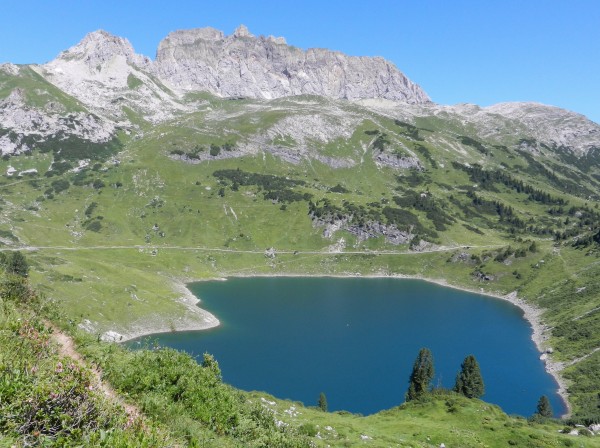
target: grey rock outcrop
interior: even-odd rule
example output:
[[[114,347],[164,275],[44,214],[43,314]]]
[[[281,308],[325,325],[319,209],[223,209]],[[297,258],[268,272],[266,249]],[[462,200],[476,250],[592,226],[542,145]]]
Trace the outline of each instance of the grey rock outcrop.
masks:
[[[246,97],[270,99],[294,95],[311,94],[340,99],[383,98],[414,104],[429,103],[430,99],[422,89],[411,81],[392,64],[381,57],[355,57],[324,49],[310,49],[306,51],[287,45],[283,38],[265,37],[254,37],[243,24],[230,37],[212,28],[205,28],[171,32],[159,45],[154,67],[158,76],[173,89],[187,91],[206,90],[225,97]]]
[[[82,41],[73,47],[63,52],[55,59],[47,64],[34,68],[45,78],[81,102],[90,110],[123,126],[127,126],[127,118],[123,111],[124,105],[137,111],[150,121],[157,122],[170,118],[178,111],[183,112],[188,110],[177,102],[175,97],[156,79],[152,76],[153,62],[147,57],[137,54],[128,40],[100,30],[87,34]]]
[[[51,107],[39,108],[27,104],[24,90],[16,88],[4,99],[0,100],[0,130],[3,128],[11,131],[0,136],[0,151],[1,155],[10,154],[18,154],[31,149],[31,141],[23,137],[34,136],[40,140],[60,133],[64,136],[76,136],[91,142],[107,142],[114,134],[115,128],[112,123],[99,119],[99,117],[83,112],[65,114],[54,112]]]

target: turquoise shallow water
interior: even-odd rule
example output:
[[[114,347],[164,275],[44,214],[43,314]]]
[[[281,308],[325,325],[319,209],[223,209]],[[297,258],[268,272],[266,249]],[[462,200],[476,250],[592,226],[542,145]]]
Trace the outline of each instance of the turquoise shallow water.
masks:
[[[205,352],[212,353],[219,362],[225,381],[244,390],[261,390],[277,396],[315,405],[320,392],[326,393],[330,409],[370,414],[402,403],[412,365],[421,347],[429,347],[433,353],[436,373],[433,385],[451,388],[464,356],[474,354],[479,362],[486,387],[485,400],[500,405],[506,412],[528,416],[532,414],[541,395],[548,395],[556,415],[565,412],[564,404],[558,395],[556,382],[545,370],[531,337],[531,328],[520,309],[505,301],[415,280],[396,279],[275,277],[271,278],[240,278],[191,284],[190,288],[202,301],[201,306],[216,315],[222,326],[206,331],[161,334],[151,337],[162,345],[177,348],[200,356]],[[138,340],[128,344],[137,347]]]

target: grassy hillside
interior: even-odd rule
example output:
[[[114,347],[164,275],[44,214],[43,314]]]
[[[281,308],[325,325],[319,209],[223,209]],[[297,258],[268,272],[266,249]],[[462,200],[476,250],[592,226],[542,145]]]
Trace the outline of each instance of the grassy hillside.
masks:
[[[4,267],[0,280],[0,446],[32,446],[157,447],[170,446],[251,447],[399,446],[404,447],[437,447],[441,445],[468,447],[501,446],[547,447],[568,446],[592,447],[599,445],[585,429],[575,429],[553,420],[516,418],[507,416],[498,407],[446,391],[439,391],[394,409],[366,417],[343,412],[329,413],[317,408],[274,398],[263,393],[238,391],[222,383],[217,360],[206,354],[201,366],[188,355],[169,349],[149,349],[131,352],[115,344],[104,343],[89,335],[73,328],[73,323],[60,313],[56,305],[31,289],[22,276],[6,272]],[[74,332],[78,352],[65,351],[64,340],[71,341],[66,331]],[[579,436],[564,433],[578,430]],[[97,372],[93,365],[100,366],[101,377]],[[114,395],[113,387],[123,395]]]
[[[450,284],[496,294],[516,293],[530,304],[541,307],[553,358],[563,362],[576,417],[584,421],[599,419],[598,399],[600,362],[600,297],[597,285],[600,210],[598,206],[599,168],[592,152],[585,162],[561,148],[551,148],[518,133],[481,137],[473,126],[443,114],[415,119],[393,116],[344,102],[305,97],[264,102],[216,99],[206,95],[197,112],[152,127],[140,120],[138,132],[120,136],[80,169],[77,159],[89,159],[89,148],[71,146],[66,159],[60,151],[34,147],[31,155],[0,160],[0,173],[10,165],[21,171],[36,167],[40,175],[0,179],[0,241],[5,249],[31,249],[32,281],[44,294],[61,302],[70,319],[98,336],[111,329],[125,335],[144,329],[177,329],[189,314],[176,287],[185,281],[213,277],[259,274],[315,274],[408,275],[447,280]]]

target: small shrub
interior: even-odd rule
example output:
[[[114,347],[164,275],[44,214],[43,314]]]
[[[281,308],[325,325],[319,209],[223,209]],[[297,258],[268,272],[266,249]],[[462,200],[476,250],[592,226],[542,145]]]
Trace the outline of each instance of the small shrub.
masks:
[[[86,226],[86,228],[87,230],[95,232],[100,232],[101,228],[102,230],[102,225],[100,221],[96,220],[95,220],[91,222]]]
[[[307,422],[307,423],[302,424],[298,429],[301,435],[302,434],[312,437],[316,436],[316,435],[318,431],[315,425]]]
[[[98,189],[97,190],[105,187],[105,183],[101,180],[99,179],[95,179],[92,185],[94,189]]]

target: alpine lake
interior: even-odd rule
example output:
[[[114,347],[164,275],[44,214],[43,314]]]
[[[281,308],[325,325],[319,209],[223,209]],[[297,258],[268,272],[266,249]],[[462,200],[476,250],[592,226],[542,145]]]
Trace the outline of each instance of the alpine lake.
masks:
[[[165,333],[127,342],[131,348],[156,344],[186,351],[201,360],[204,353],[211,353],[219,363],[224,381],[240,389],[263,391],[275,396],[316,406],[320,392],[325,393],[330,411],[342,410],[368,415],[403,403],[412,366],[420,348],[427,347],[433,352],[435,371],[433,387],[452,388],[464,358],[472,353],[478,361],[485,386],[483,400],[499,405],[506,413],[531,416],[541,395],[548,395],[556,416],[566,413],[565,403],[557,393],[558,387],[553,377],[547,373],[531,338],[532,330],[519,308],[503,300],[416,280],[384,278],[253,277],[194,283],[187,286],[201,301],[200,306],[214,314],[221,322],[220,326],[204,331]]]

